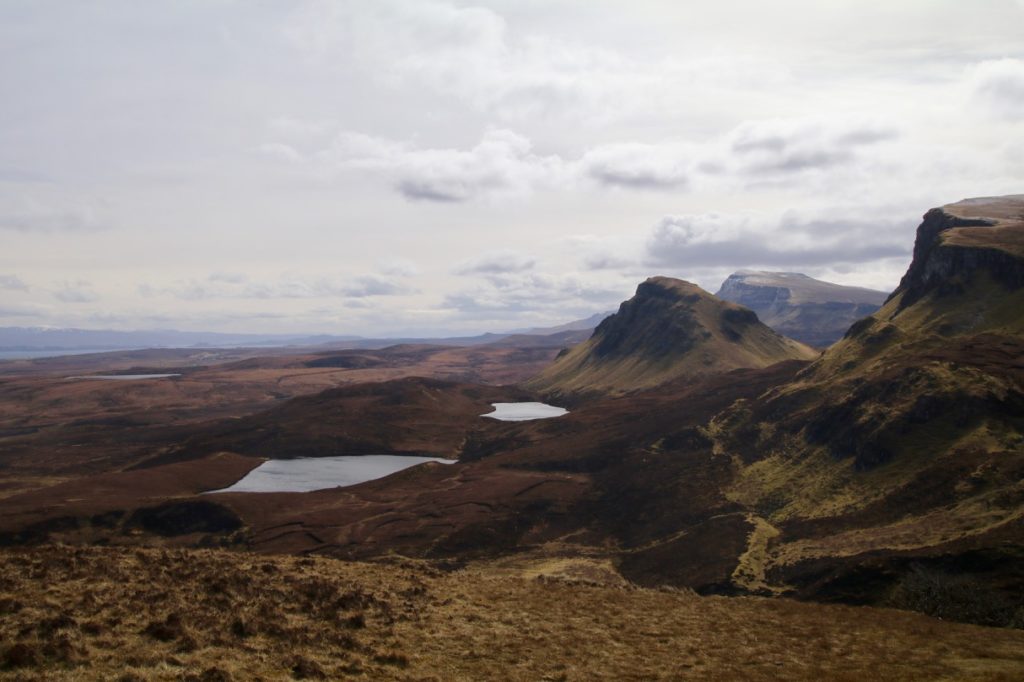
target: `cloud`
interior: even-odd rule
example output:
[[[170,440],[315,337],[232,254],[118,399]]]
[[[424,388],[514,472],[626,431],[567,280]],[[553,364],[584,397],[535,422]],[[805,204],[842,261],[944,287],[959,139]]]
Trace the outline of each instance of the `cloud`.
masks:
[[[751,175],[793,174],[805,171],[821,170],[847,164],[854,160],[860,148],[895,139],[899,135],[895,129],[867,122],[845,121],[820,121],[800,119],[766,119],[745,122],[736,127],[727,138],[731,157],[739,172]]]
[[[411,201],[458,203],[486,196],[525,194],[539,186],[550,184],[564,171],[564,162],[557,156],[540,156],[532,152],[532,144],[526,137],[505,129],[492,129],[485,132],[477,145],[467,149],[443,148],[415,148],[396,141],[345,131],[338,134],[329,149],[315,156],[342,169],[374,172],[385,176],[402,196]]]
[[[680,151],[669,146],[660,146],[644,144],[615,144],[595,148],[584,154],[580,161],[586,175],[600,185],[633,189],[667,190],[685,188],[689,181],[687,166]]]
[[[636,191],[695,192],[714,182],[744,186],[760,183],[792,183],[794,178],[807,180],[807,173],[843,168],[857,170],[860,151],[900,137],[895,128],[877,122],[845,119],[817,120],[800,118],[749,120],[718,136],[692,143],[671,139],[655,143],[636,142],[599,144],[583,151],[578,157],[536,153],[528,137],[504,128],[489,128],[471,148],[419,147],[407,142],[346,130],[336,132],[327,145],[301,156],[302,162],[315,169],[370,175],[386,183],[408,201],[458,204],[491,197],[525,196],[542,189],[574,190],[583,189]],[[263,146],[275,149],[278,142]],[[273,156],[283,157],[279,149]]]
[[[912,232],[912,228],[894,221],[828,220],[804,219],[791,212],[773,221],[745,215],[712,214],[664,217],[654,226],[646,244],[648,263],[657,266],[682,267],[721,267],[740,268],[775,267],[804,268],[818,266],[868,262],[881,259],[909,255],[911,242],[902,236],[901,232]]]
[[[240,284],[248,281],[248,277],[244,273],[228,272],[217,272],[209,275],[207,279],[211,282],[219,282],[231,284]]]
[[[972,93],[977,99],[981,101],[997,116],[1012,120],[1024,119],[1024,60],[1011,58],[1004,59],[984,61],[975,66],[969,77]]]
[[[148,283],[140,284],[137,289],[140,295],[147,298],[169,296],[187,301],[196,301],[222,299],[257,299],[365,298],[383,296],[399,296],[417,293],[416,289],[391,277],[380,275],[366,275],[347,278],[282,276],[275,281],[256,281],[244,275],[216,273],[203,280],[183,280],[167,286],[155,286]]]
[[[52,292],[53,296],[60,301],[67,303],[88,303],[96,301],[100,298],[92,289],[92,284],[84,280],[78,280],[74,281],[65,281],[60,284],[60,288]]]
[[[0,275],[0,289],[10,291],[28,291],[29,289],[28,285],[18,277],[13,275]]]
[[[0,304],[0,318],[37,318],[47,316],[50,312],[46,307],[33,304]]]
[[[374,296],[392,296],[409,294],[415,291],[402,284],[377,276],[369,275],[357,278],[348,284],[341,286],[338,290],[342,295],[352,298],[364,298]]]
[[[8,203],[0,196],[0,230],[8,230],[20,232],[40,232],[91,231],[103,228],[106,224],[97,207],[88,205],[64,206],[50,204],[27,197],[21,196]]]
[[[550,24],[526,31],[515,21],[516,9],[459,6],[434,0],[314,2],[292,16],[285,30],[291,44],[313,62],[328,63],[341,60],[393,89],[413,93],[426,89],[503,121],[547,120],[593,129],[633,117],[649,120],[653,111],[684,115],[702,105],[710,91],[733,90],[745,93],[776,88],[792,79],[787,68],[766,54],[746,54],[744,50],[695,50],[680,58],[663,57],[669,50],[654,50],[656,57],[643,55],[643,51],[616,49],[617,37],[586,41],[583,31],[563,30],[570,25],[583,29],[589,13],[555,7],[548,12],[527,11]]]
[[[460,265],[455,270],[456,274],[465,275],[481,274],[486,275],[498,275],[523,272],[534,268],[536,262],[533,257],[518,252],[505,250],[483,254]]]
[[[384,275],[403,277],[412,277],[421,274],[421,270],[417,264],[410,260],[399,258],[393,258],[378,263],[377,271]]]
[[[258,145],[254,148],[257,153],[272,159],[284,162],[298,162],[303,159],[303,155],[296,149],[290,145],[279,142],[272,142]]]
[[[461,318],[479,320],[508,320],[524,315],[534,315],[540,319],[564,321],[574,316],[586,316],[620,303],[635,285],[632,280],[611,276],[596,278],[570,274],[553,275],[544,273],[520,272],[494,276],[487,280],[489,285],[446,295],[440,308],[456,313]]]

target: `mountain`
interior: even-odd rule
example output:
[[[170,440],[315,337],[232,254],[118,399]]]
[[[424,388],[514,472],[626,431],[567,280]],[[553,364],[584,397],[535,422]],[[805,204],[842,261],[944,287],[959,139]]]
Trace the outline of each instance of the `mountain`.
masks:
[[[634,297],[623,303],[617,313],[601,322],[587,341],[569,350],[527,385],[531,389],[551,394],[614,393],[649,387],[683,377],[694,378],[745,367],[764,367],[787,359],[811,359],[817,355],[812,349],[780,335],[761,323],[753,312],[741,306],[718,299],[694,284],[666,277],[653,277],[640,284]]]
[[[444,337],[371,338],[322,334],[309,336],[277,334],[239,334],[166,330],[131,331],[12,327],[0,327],[0,359],[55,357],[67,354],[90,353],[158,348],[291,348],[344,350],[348,349],[377,350],[399,345],[470,346],[486,345],[518,348],[565,347],[587,340],[593,327],[608,314],[600,313],[587,318],[548,328],[533,328],[516,332],[486,333],[474,336]]]
[[[827,347],[842,337],[852,323],[878,310],[887,298],[887,293],[870,289],[840,285],[815,279],[799,273],[741,270],[731,275],[724,281],[715,296],[742,305],[756,312],[761,321],[781,334],[815,347]]]
[[[913,261],[899,286],[879,311],[852,326],[846,335],[792,381],[747,404],[718,415],[718,449],[742,463],[729,497],[757,512],[776,538],[765,562],[769,582],[793,587],[806,597],[876,601],[907,582],[930,581],[935,589],[984,595],[984,601],[1003,608],[1002,622],[1010,621],[1024,591],[1024,391],[1024,195],[964,201],[929,211],[918,229]]]
[[[572,331],[592,331],[601,322],[612,314],[612,310],[607,312],[596,313],[586,318],[571,321],[567,323],[549,327],[538,327],[514,330],[507,333],[513,335],[521,334],[532,335],[549,335]]]

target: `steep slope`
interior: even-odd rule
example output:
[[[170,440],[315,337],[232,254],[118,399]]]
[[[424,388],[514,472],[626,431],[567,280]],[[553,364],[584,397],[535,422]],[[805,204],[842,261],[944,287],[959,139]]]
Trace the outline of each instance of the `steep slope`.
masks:
[[[769,553],[769,579],[794,586],[810,596],[878,598],[922,565],[953,574],[974,573],[986,586],[1002,589],[1019,601],[1024,591],[1024,574],[1019,559],[1024,556],[1024,247],[1024,196],[962,202],[927,212],[918,231],[913,260],[898,289],[878,312],[854,325],[844,337],[789,384],[720,415],[713,426],[721,450],[732,455],[741,470],[730,494],[735,501],[758,511],[779,533]]]
[[[614,393],[649,387],[683,377],[694,378],[746,367],[764,367],[784,360],[813,358],[816,354],[812,349],[778,334],[759,322],[756,314],[741,306],[719,300],[694,284],[666,277],[652,277],[638,286],[635,296],[622,304],[618,312],[600,323],[589,340],[568,351],[526,385],[531,389],[553,394]]]
[[[743,270],[732,274],[725,280],[716,294],[719,298],[742,305],[756,312],[760,320],[781,334],[815,347],[827,347],[842,337],[851,324],[879,309],[886,299],[888,293],[864,288],[839,285],[815,279],[799,273]]]

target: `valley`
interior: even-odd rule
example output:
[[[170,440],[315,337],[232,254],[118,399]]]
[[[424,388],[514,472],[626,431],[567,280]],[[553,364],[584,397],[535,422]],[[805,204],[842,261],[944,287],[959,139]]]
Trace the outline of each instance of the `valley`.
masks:
[[[874,309],[877,293],[811,284],[785,273],[749,273],[728,287],[755,299],[815,304],[799,312],[774,308],[785,320],[809,323],[811,346],[785,336],[749,309],[672,277],[652,277],[591,333],[524,334],[473,346],[399,345],[377,349],[267,349],[130,351],[0,363],[0,557],[7,564],[0,602],[20,625],[5,632],[8,671],[106,671],[124,663],[111,650],[135,651],[128,664],[155,679],[201,673],[218,660],[238,678],[306,669],[310,677],[475,678],[502,668],[510,679],[672,679],[690,674],[712,679],[814,679],[861,679],[869,667],[888,679],[1017,679],[1024,665],[1024,196],[965,201],[929,211],[917,231],[914,257],[899,287]],[[246,492],[230,488],[266,462],[383,455],[440,459],[371,480],[298,492]],[[141,595],[146,572],[126,569],[158,555],[169,574],[202,586],[223,571],[226,583],[190,612],[171,588],[142,616],[114,604],[120,579]],[[75,589],[89,571],[116,577],[88,592],[105,608],[103,624],[84,601],[65,614],[45,600]],[[328,593],[275,627],[273,613],[314,581]],[[250,573],[289,577],[261,601],[236,576]],[[249,604],[240,626],[223,624],[210,614],[213,605]],[[546,403],[562,410],[488,417],[498,405]],[[55,575],[50,595],[25,596],[43,588],[25,575]],[[539,652],[558,651],[579,663],[560,668]],[[342,587],[360,597],[328,609]],[[121,381],[80,378],[89,375],[151,376]],[[821,341],[855,315],[835,344]],[[441,641],[447,622],[460,637]]]

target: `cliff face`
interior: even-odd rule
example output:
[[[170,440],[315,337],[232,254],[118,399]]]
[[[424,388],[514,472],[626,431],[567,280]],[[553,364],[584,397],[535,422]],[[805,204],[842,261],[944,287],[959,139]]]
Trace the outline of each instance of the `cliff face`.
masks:
[[[781,334],[812,346],[826,347],[837,341],[854,322],[876,311],[886,299],[886,293],[863,288],[843,286],[814,279],[799,273],[750,271],[741,271],[728,276],[715,296],[744,306],[754,311],[763,322]]]
[[[932,209],[926,213],[917,232],[912,263],[897,289],[890,298],[900,297],[900,310],[912,305],[928,293],[934,292],[941,296],[962,293],[964,284],[980,271],[984,271],[996,282],[1008,290],[1015,290],[1024,286],[1024,262],[1017,248],[1019,237],[1014,224],[1018,221],[995,218],[967,218],[956,215],[956,204],[949,207]],[[979,204],[971,204],[977,210]]]
[[[755,313],[743,307],[720,300],[691,283],[666,277],[653,277],[638,286],[636,295],[621,305],[618,312],[602,321],[588,341],[572,349],[526,385],[532,389],[555,394],[613,393],[648,387],[683,377],[699,377],[745,367],[764,367],[786,359],[812,359],[817,353],[804,345],[780,335],[760,322]]]
[[[1024,473],[1024,226],[1024,196],[975,200],[928,211],[919,227],[913,261],[898,288],[879,311],[860,321],[793,381],[719,416],[720,449],[747,463],[739,473],[732,497],[762,512],[786,539],[775,547],[769,578],[798,587],[803,594],[836,598],[856,593],[859,599],[881,598],[908,569],[908,556],[941,572],[952,566],[972,566],[989,585],[1003,580],[1018,597],[1024,593],[1024,577],[1006,562],[1024,549],[1022,477]]]

